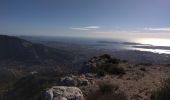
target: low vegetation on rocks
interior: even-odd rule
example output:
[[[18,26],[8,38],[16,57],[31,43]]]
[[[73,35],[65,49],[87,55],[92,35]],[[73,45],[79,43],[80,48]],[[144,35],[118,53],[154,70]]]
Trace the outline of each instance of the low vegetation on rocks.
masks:
[[[100,76],[104,76],[106,74],[120,75],[125,74],[125,72],[124,68],[120,67],[119,64],[120,62],[121,64],[121,60],[119,59],[113,58],[109,55],[107,54],[103,54],[105,55],[102,55],[98,57],[94,57],[88,61],[86,65],[83,69],[83,71],[88,73],[89,72],[96,73]]]

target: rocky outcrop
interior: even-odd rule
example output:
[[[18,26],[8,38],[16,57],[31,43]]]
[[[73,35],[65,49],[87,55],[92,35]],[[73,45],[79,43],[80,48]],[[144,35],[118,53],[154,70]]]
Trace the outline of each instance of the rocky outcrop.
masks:
[[[63,77],[60,79],[60,83],[61,85],[70,86],[84,86],[89,85],[89,81],[84,77],[80,76],[81,77],[75,76],[65,76],[67,77]]]
[[[117,65],[121,62],[120,59],[118,59],[114,58],[107,54],[104,54],[98,57],[94,57],[89,60],[86,62],[85,63],[85,64],[80,71],[80,72],[85,73],[93,73],[97,70],[98,70],[99,67],[107,64],[112,64],[117,66]]]
[[[46,92],[42,95],[41,100],[84,100],[84,97],[82,92],[79,88],[75,87],[58,86],[55,86],[51,88],[45,91]]]

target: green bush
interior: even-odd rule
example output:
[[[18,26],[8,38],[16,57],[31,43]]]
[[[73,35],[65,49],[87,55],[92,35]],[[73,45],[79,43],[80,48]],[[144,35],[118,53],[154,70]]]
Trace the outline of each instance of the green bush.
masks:
[[[161,87],[159,88],[155,91],[154,90],[151,96],[151,100],[170,100],[170,78],[169,78],[163,82]]]

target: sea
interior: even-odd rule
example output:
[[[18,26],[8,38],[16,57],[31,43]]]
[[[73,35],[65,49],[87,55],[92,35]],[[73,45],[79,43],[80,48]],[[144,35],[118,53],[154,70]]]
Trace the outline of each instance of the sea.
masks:
[[[154,53],[163,54],[170,54],[170,39],[154,38],[146,38],[128,39],[116,39],[92,38],[73,37],[61,37],[41,36],[34,37],[28,36],[21,36],[22,38],[27,39],[33,39],[30,41],[49,41],[65,43],[69,44],[73,44],[86,45],[91,46],[97,49],[103,49],[115,51],[122,50],[130,50],[145,51]]]

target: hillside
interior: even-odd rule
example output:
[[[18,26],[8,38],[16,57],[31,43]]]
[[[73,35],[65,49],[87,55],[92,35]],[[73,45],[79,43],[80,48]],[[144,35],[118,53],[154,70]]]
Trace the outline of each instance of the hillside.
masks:
[[[38,44],[27,41],[13,36],[10,36],[0,35],[0,62],[9,61],[15,61],[24,63],[28,63],[32,64],[37,63],[48,63],[49,61],[55,63],[62,63],[70,61],[71,58],[70,53],[65,51],[48,47],[41,44]]]
[[[8,100],[170,100],[168,99],[151,99],[153,94],[159,87],[163,85],[162,82],[169,77],[170,72],[170,68],[166,66],[160,65],[156,65],[144,63],[136,64],[129,63],[128,61],[121,60],[105,54],[98,57],[93,57],[84,63],[85,65],[83,69],[83,73],[56,73],[53,72],[49,73],[43,73],[31,74],[21,78],[14,84],[7,94]],[[63,97],[70,98],[71,96],[75,97],[78,95],[75,93],[82,93],[76,91],[77,86],[83,93],[78,96],[84,96],[85,99],[61,99],[63,98],[57,99],[61,94]],[[62,88],[68,88],[71,87],[75,88],[67,91]],[[55,91],[51,94],[49,96],[49,91]],[[69,96],[68,97],[67,92],[70,92]]]

